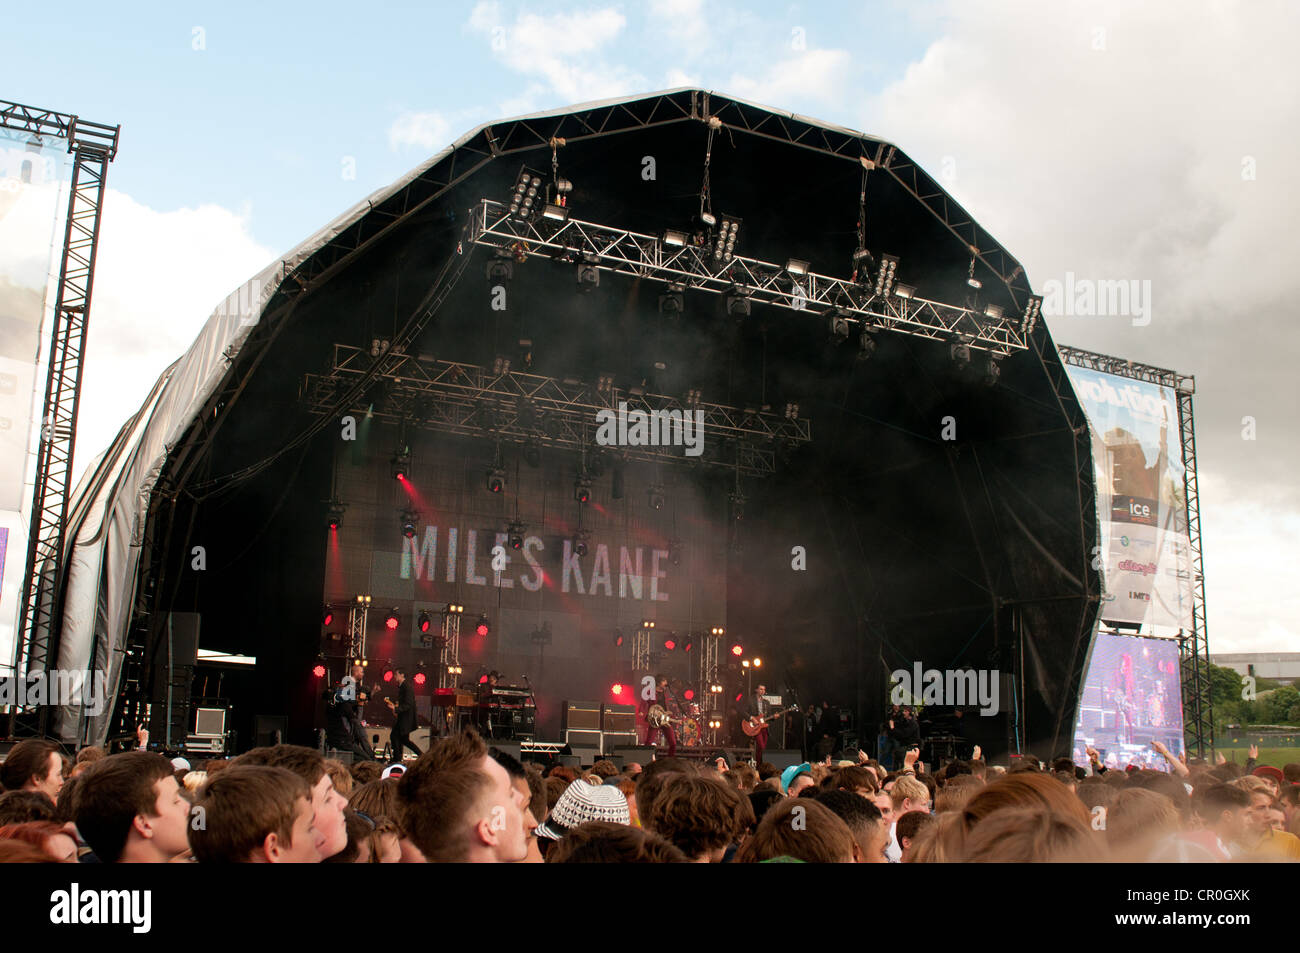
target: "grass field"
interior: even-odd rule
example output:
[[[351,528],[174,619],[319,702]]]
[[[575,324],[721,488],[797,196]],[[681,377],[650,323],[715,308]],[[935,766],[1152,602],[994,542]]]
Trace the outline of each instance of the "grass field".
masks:
[[[1289,763],[1300,763],[1300,747],[1273,748],[1261,747],[1259,750],[1258,763],[1280,767]],[[1233,747],[1216,747],[1216,751],[1222,753],[1228,760],[1243,763],[1249,758],[1248,746]]]

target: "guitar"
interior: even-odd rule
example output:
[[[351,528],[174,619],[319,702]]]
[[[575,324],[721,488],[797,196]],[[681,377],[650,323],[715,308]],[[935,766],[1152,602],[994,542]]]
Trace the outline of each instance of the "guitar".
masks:
[[[798,705],[792,705],[785,708],[776,710],[762,717],[756,716],[743,720],[741,724],[742,731],[749,737],[756,737],[770,721],[784,714],[798,711]]]
[[[656,703],[651,705],[647,711],[646,718],[647,723],[653,727],[660,728],[670,724],[682,723],[683,718],[670,715],[665,707]]]

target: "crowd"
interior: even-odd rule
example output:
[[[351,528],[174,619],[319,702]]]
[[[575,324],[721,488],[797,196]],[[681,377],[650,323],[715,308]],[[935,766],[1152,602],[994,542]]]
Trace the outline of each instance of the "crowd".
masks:
[[[660,758],[644,766],[601,760],[588,768],[526,765],[468,731],[438,741],[407,765],[360,762],[347,767],[310,748],[279,744],[197,766],[142,749],[108,756],[102,749],[84,748],[71,763],[51,741],[29,740],[16,745],[0,767],[0,862],[398,863],[427,862],[665,863],[670,862],[938,863],[949,862],[1203,862],[1300,861],[1300,764],[1276,766],[1166,758],[1171,770],[1109,770],[1094,757],[1088,770],[1063,757],[1047,765],[1025,756],[1006,769],[975,756],[929,773],[911,748],[894,771],[867,757],[786,767]]]

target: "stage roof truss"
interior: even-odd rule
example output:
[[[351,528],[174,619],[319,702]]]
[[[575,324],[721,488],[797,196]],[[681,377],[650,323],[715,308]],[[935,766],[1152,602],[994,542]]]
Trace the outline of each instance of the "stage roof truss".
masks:
[[[867,285],[815,273],[790,274],[783,265],[735,255],[725,262],[714,259],[709,245],[665,246],[658,237],[576,219],[524,221],[507,214],[504,204],[485,198],[469,211],[468,240],[504,255],[551,259],[575,267],[583,263],[604,271],[661,282],[667,285],[724,295],[739,294],[757,302],[792,310],[841,316],[857,327],[874,331],[892,331],[948,342],[960,342],[1001,357],[1027,348],[1019,316],[991,317],[983,312],[916,297],[902,298],[895,294],[877,294]]]
[[[361,347],[336,343],[333,369],[327,374],[306,374],[300,396],[314,414],[371,414],[381,419],[464,436],[483,436],[520,445],[529,442],[578,451],[595,449],[600,411],[642,411],[648,414],[685,414],[697,409],[702,416],[704,444],[722,441],[726,452],[687,457],[680,446],[608,446],[609,450],[635,460],[690,463],[696,462],[760,476],[775,472],[776,444],[792,449],[812,440],[810,420],[699,401],[690,405],[674,397],[614,387],[601,391],[598,385],[570,378],[564,380],[519,372],[495,374],[487,367],[400,353],[389,354],[375,380],[388,383],[387,399],[371,407],[363,395],[343,408],[339,404],[373,365],[373,358]]]

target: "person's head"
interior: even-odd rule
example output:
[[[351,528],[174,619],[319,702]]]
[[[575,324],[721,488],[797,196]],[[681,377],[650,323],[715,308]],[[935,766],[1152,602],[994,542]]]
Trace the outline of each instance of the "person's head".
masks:
[[[590,821],[577,826],[568,832],[547,851],[546,863],[687,863],[690,859],[668,840],[653,832],[622,824],[603,821]]]
[[[351,673],[354,680],[359,683],[363,681],[365,672],[365,667],[359,663],[354,663],[351,668]]]
[[[864,798],[871,798],[878,789],[877,778],[874,771],[864,766],[854,765],[840,768],[833,773],[826,783],[834,789],[843,790],[856,794]]]
[[[1243,784],[1242,789],[1246,791],[1250,799],[1250,803],[1245,814],[1246,831],[1248,838],[1256,838],[1261,837],[1268,833],[1272,826],[1272,811],[1275,799],[1271,796],[1271,791],[1263,786],[1259,788],[1246,788]],[[1247,780],[1242,777],[1241,781]]]
[[[738,763],[730,768],[723,777],[743,794],[749,794],[754,790],[759,778],[756,770],[752,765],[745,763]]]
[[[644,767],[643,771],[637,776],[636,789],[634,797],[636,810],[643,827],[647,826],[646,820],[652,804],[672,777],[678,775],[695,773],[695,767],[689,762],[681,758],[672,757],[668,758],[657,758]]]
[[[400,863],[402,857],[401,836],[402,832],[393,820],[387,817],[373,817],[374,827],[369,837],[368,863]]]
[[[539,863],[543,860],[537,842],[536,829],[545,818],[545,803],[543,794],[541,805],[543,809],[542,816],[538,817],[536,806],[536,794],[540,793],[540,787],[535,791],[532,785],[531,776],[520,761],[508,753],[494,747],[489,750],[491,756],[506,772],[518,800],[527,846],[525,862]],[[612,762],[605,762],[612,768]]]
[[[660,674],[655,675],[655,682],[657,690],[661,692],[667,687],[668,679],[666,675]]]
[[[964,861],[971,863],[1105,862],[1107,858],[1103,843],[1086,824],[1075,817],[1064,815],[1045,806],[1000,809],[980,820],[971,831],[966,842]],[[1053,783],[1050,777],[1043,774],[1030,774]]]
[[[311,789],[301,776],[285,768],[262,765],[236,765],[211,778],[199,796],[195,809],[205,821],[190,834],[194,856],[201,863],[315,863],[321,861],[324,838],[314,825]]]
[[[25,823],[33,821],[52,820],[56,819],[56,806],[45,794],[32,791],[7,791],[0,795],[0,825]]]
[[[968,824],[974,825],[995,811],[1011,808],[1043,808],[1058,815],[1075,819],[1086,827],[1090,824],[1090,816],[1080,800],[1072,792],[1048,775],[1034,771],[1023,771],[1006,775],[986,785],[968,803],[964,812]]]
[[[22,841],[39,848],[49,855],[51,859],[63,863],[76,863],[78,859],[78,850],[76,840],[65,831],[61,824],[51,821],[34,821],[20,824],[0,826],[0,840]]]
[[[758,823],[754,833],[738,850],[734,860],[738,863],[756,863],[782,857],[788,857],[811,863],[853,863],[855,858],[855,841],[847,824],[829,809],[812,798],[787,798],[771,808]]]
[[[613,762],[607,759],[600,759],[595,762],[592,767],[592,772],[604,779],[616,776],[620,773]]]
[[[0,768],[0,786],[6,791],[26,791],[44,794],[52,803],[56,800],[63,781],[63,759],[57,744],[43,739],[29,739],[18,743],[9,753]]]
[[[331,857],[347,847],[347,834],[344,816],[346,800],[334,787],[332,779],[326,768],[324,757],[317,750],[301,746],[283,745],[255,748],[235,759],[235,765],[282,767],[300,777],[308,786],[311,792],[312,808],[315,816],[314,825],[324,840],[321,850],[322,859]]]
[[[811,765],[806,762],[801,764],[788,767],[781,773],[781,782],[785,794],[789,797],[799,797],[802,791],[816,784]]]
[[[843,789],[833,789],[819,792],[816,798],[817,802],[828,808],[847,825],[854,839],[856,860],[860,863],[886,863],[885,850],[889,842],[890,826],[884,821],[880,811],[869,798]]]
[[[644,826],[669,840],[691,859],[698,862],[719,862],[728,847],[748,824],[742,814],[753,814],[747,800],[743,801],[738,791],[720,779],[698,775],[679,775],[673,777],[655,799],[643,821]]]
[[[336,792],[346,801],[350,795],[353,787],[353,778],[347,766],[335,759],[325,759],[324,764],[327,773]]]
[[[1224,844],[1241,841],[1245,836],[1248,828],[1248,817],[1252,802],[1251,796],[1244,790],[1230,784],[1216,784],[1197,789],[1192,808],[1206,829],[1213,831]]]
[[[902,860],[908,863],[954,863],[962,860],[969,831],[963,812],[949,811],[934,816],[934,823],[923,826],[913,836],[909,849]]]
[[[1114,859],[1132,862],[1145,862],[1160,841],[1178,833],[1182,827],[1178,810],[1169,798],[1153,790],[1136,785],[1115,793],[1112,803],[1106,809],[1105,837]]]
[[[968,773],[950,778],[938,792],[934,800],[934,810],[936,814],[946,813],[952,811],[963,811],[968,803],[984,786],[980,780]]]
[[[1108,809],[1120,792],[1114,787],[1105,783],[1100,777],[1092,776],[1077,784],[1076,795],[1091,815],[1095,815],[1098,808]]]
[[[382,768],[376,761],[356,761],[348,768],[353,780],[353,792],[359,787],[379,779],[382,773]]]
[[[755,693],[757,695],[762,696],[767,694],[766,686],[760,683],[760,684],[756,686]]]
[[[1300,785],[1300,762],[1293,762],[1285,765],[1281,768],[1286,783],[1290,785]]]
[[[161,755],[144,751],[133,751],[111,756],[95,763],[79,778],[74,807],[75,823],[83,839],[101,862],[165,863],[189,849],[190,806],[176,781],[171,763]]]
[[[400,667],[393,667],[393,682],[399,686],[403,684],[406,678],[406,673],[404,668]],[[495,684],[494,678],[491,683]]]
[[[912,776],[904,775],[895,780],[890,793],[896,817],[910,811],[920,811],[928,813],[930,809],[930,798],[928,789],[924,784]]]
[[[871,799],[873,803],[881,814],[886,825],[892,825],[895,818],[895,813],[892,796],[888,793],[882,791],[875,794]]]
[[[982,759],[973,759],[965,763],[969,766],[971,774],[982,781],[986,779],[988,774],[988,767],[986,762]]]
[[[344,812],[348,843],[344,850],[327,859],[326,863],[370,863],[371,836],[375,828],[375,823],[369,816],[355,811],[347,807]]]
[[[476,733],[468,730],[434,743],[401,778],[399,789],[406,831],[412,842],[430,862],[516,862],[526,859],[528,848],[523,812],[524,799],[512,784],[506,769],[489,755],[486,745]]]
[[[902,858],[905,862],[909,861],[911,851],[919,833],[927,827],[936,822],[936,816],[923,811],[909,811],[898,818],[896,824],[896,835],[897,841],[902,851]]]
[[[1154,770],[1140,770],[1131,775],[1126,789],[1134,787],[1145,789],[1165,796],[1176,809],[1180,819],[1185,823],[1190,817],[1191,812],[1190,797],[1181,779],[1166,772]]]

